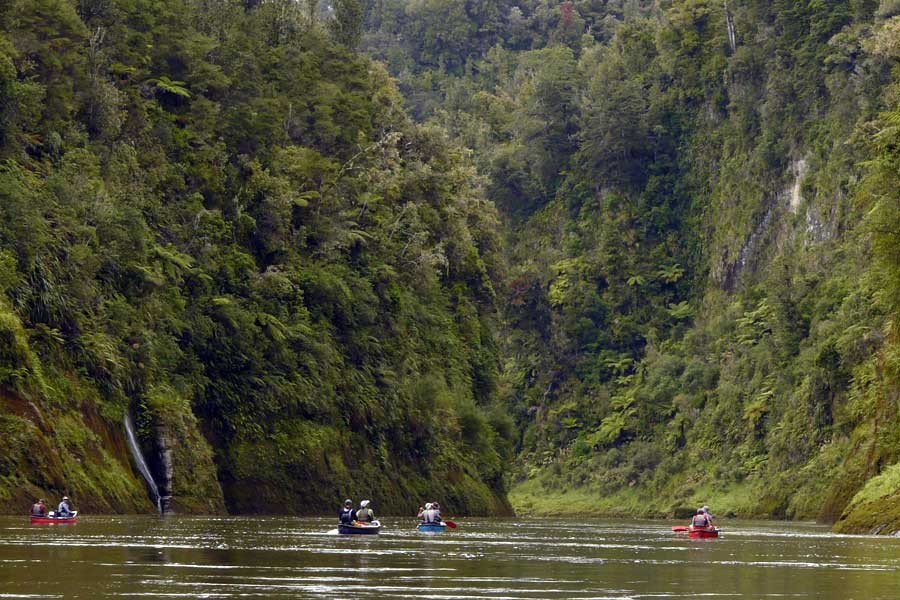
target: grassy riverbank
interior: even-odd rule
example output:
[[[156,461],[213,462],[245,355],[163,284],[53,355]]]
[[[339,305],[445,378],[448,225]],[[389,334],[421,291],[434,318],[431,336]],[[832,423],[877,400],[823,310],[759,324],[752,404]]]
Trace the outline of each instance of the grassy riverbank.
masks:
[[[715,514],[748,517],[762,517],[773,516],[760,511],[761,507],[754,500],[754,490],[749,484],[726,490],[717,490],[713,488],[698,488],[688,496],[667,495],[663,496],[654,495],[645,489],[634,487],[618,491],[609,495],[602,495],[598,490],[584,488],[549,490],[544,488],[538,480],[532,479],[516,485],[510,490],[509,499],[518,515],[541,516],[566,516],[589,513],[593,516],[601,517],[622,515],[650,518],[682,518],[698,507],[707,504],[714,508]]]
[[[734,517],[815,520],[821,509],[822,487],[828,483],[824,479],[819,486],[807,485],[800,487],[787,503],[783,486],[769,486],[763,480],[746,480],[742,482],[726,482],[721,480],[691,481],[685,476],[670,478],[665,485],[641,484],[629,485],[613,490],[605,490],[596,485],[560,485],[552,478],[538,476],[513,484],[509,493],[510,503],[518,515],[539,516],[568,516],[582,514],[603,517],[622,515],[647,518],[685,518],[700,506],[710,505],[716,515]]]

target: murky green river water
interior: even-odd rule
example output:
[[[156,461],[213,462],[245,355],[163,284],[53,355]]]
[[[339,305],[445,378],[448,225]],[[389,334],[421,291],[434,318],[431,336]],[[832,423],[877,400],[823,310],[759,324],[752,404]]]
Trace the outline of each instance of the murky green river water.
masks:
[[[339,536],[330,531],[334,526],[332,519],[249,517],[245,518],[121,517],[83,515],[75,525],[30,525],[24,517],[0,517],[0,598],[101,598],[105,597],[194,598],[365,598],[498,599],[777,598],[896,600],[900,597],[900,539],[833,535],[826,528],[809,524],[723,521],[723,536],[712,540],[691,540],[670,530],[673,523],[634,521],[623,524],[606,521],[541,520],[532,522],[459,519],[459,528],[436,534],[416,533],[411,519],[383,519],[386,528],[380,536]]]

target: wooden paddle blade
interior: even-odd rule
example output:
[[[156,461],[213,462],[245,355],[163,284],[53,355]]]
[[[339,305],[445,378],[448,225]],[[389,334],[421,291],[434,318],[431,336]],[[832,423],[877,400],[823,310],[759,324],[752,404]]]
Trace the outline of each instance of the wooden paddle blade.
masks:
[[[685,532],[689,530],[690,529],[686,526],[673,526],[672,529],[673,532]]]
[[[453,529],[457,528],[457,524],[455,522],[447,520],[445,520],[444,523],[449,527],[452,529]]]

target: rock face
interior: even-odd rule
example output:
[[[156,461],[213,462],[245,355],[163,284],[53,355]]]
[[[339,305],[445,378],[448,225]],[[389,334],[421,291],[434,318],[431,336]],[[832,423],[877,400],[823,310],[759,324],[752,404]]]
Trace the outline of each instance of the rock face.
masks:
[[[121,424],[122,413],[98,401],[96,390],[72,372],[54,371],[52,386],[47,383],[48,374],[32,348],[24,325],[0,294],[0,512],[22,514],[40,497],[52,505],[63,495],[70,495],[77,509],[95,512],[142,512],[153,510],[142,481],[132,470]]]
[[[155,430],[156,439],[159,451],[159,457],[161,468],[160,491],[160,509],[162,513],[167,514],[175,512],[172,506],[173,500],[173,482],[174,476],[173,455],[175,448],[175,441],[173,437],[166,428],[158,425]]]
[[[24,512],[39,496],[52,503],[62,495],[69,495],[79,510],[96,513],[144,513],[157,511],[141,475],[133,468],[123,429],[120,424],[102,417],[89,402],[76,398],[78,410],[50,406],[45,402],[35,402],[5,390],[0,390],[0,484],[0,513],[16,514]],[[183,418],[159,425],[154,429],[159,450],[158,459],[149,461],[159,488],[164,507],[174,512],[214,514],[224,512],[225,503],[217,480],[210,447],[197,430],[195,418]]]
[[[132,469],[129,455],[121,427],[100,415],[92,404],[77,395],[67,407],[55,406],[44,400],[29,401],[22,395],[0,389],[0,479],[0,512],[18,514],[25,512],[38,497],[54,503],[63,495],[70,495],[76,508],[85,512],[121,513],[156,511],[148,497],[143,479]]]
[[[835,525],[835,530],[844,533],[858,533],[895,536],[900,534],[900,462],[887,468],[879,475],[869,480],[853,498]]]
[[[151,402],[153,425],[141,445],[159,491],[163,512],[187,514],[220,514],[230,510],[243,513],[281,512],[315,514],[327,512],[337,497],[366,495],[374,498],[380,511],[399,514],[411,511],[426,498],[438,498],[461,514],[512,514],[504,495],[476,478],[464,464],[428,470],[427,475],[404,464],[401,456],[386,469],[366,469],[354,476],[349,466],[372,449],[338,444],[321,460],[275,460],[262,463],[260,458],[266,455],[265,440],[257,440],[255,445],[244,440],[234,448],[221,448],[248,470],[230,473],[225,480],[228,501],[220,484],[212,447],[200,432],[199,423],[186,402],[176,396],[167,396],[165,403]],[[144,481],[133,465],[120,420],[103,418],[88,399],[76,399],[78,410],[49,406],[47,402],[33,401],[0,389],[0,509],[0,513],[21,514],[40,496],[52,502],[64,494],[70,496],[79,510],[95,513],[151,513],[157,510]]]
[[[439,460],[419,462],[397,441],[406,430],[398,424],[397,435],[385,436],[377,447],[339,423],[316,422],[308,418],[284,416],[267,425],[266,435],[260,424],[233,432],[227,440],[215,437],[214,428],[195,416],[190,399],[170,386],[157,383],[135,400],[138,445],[155,483],[165,512],[214,514],[226,511],[319,514],[330,511],[337,497],[372,497],[381,512],[407,514],[428,498],[440,498],[444,505],[458,514],[512,514],[498,476],[486,478],[480,468],[500,474],[499,462],[476,466],[461,447],[449,446]],[[123,422],[129,400],[110,401],[97,391],[96,383],[80,374],[55,370],[53,364],[42,364],[30,347],[20,320],[0,303],[0,336],[11,342],[0,350],[0,358],[18,371],[16,391],[0,383],[0,512],[15,514],[24,512],[40,496],[51,502],[65,493],[80,511],[98,513],[153,513],[158,509],[132,459]],[[446,439],[468,434],[470,444],[480,440],[478,432],[490,432],[482,421],[470,420],[463,429],[452,417],[435,420]],[[424,430],[417,433],[425,444],[435,433]]]
[[[198,422],[186,400],[169,388],[161,387],[150,392],[148,405],[153,423],[150,457],[154,476],[158,483],[163,513],[193,513],[216,514],[225,512],[225,502],[213,460],[213,450],[199,431]]]
[[[123,422],[126,408],[103,399],[93,385],[75,373],[51,371],[40,362],[30,346],[19,319],[0,300],[0,338],[8,337],[11,342],[0,353],[0,364],[12,364],[20,369],[17,391],[0,384],[0,512],[14,514],[24,513],[36,499],[43,498],[52,504],[63,495],[69,495],[78,510],[96,513],[136,513],[157,512],[155,498],[151,499],[144,479],[134,468]],[[148,457],[154,480],[162,482],[162,496],[176,496],[171,503],[173,509],[185,512],[215,513],[224,511],[224,503],[209,445],[199,431],[196,420],[187,403],[165,387],[152,389],[148,404],[157,423],[155,429],[157,442],[142,444],[144,457]],[[159,449],[158,461],[146,450],[155,444]],[[53,386],[46,382],[52,376]]]

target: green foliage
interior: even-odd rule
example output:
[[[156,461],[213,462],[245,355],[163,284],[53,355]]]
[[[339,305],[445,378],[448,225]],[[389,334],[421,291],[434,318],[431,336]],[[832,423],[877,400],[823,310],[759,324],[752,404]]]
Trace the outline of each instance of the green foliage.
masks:
[[[363,2],[335,2],[330,39],[314,3],[222,1],[210,12],[205,4],[175,1],[85,3],[13,2],[0,27],[0,311],[0,396],[28,397],[53,409],[73,387],[83,408],[58,425],[61,446],[34,450],[45,461],[61,447],[85,456],[85,468],[72,473],[72,486],[97,496],[96,504],[123,510],[137,508],[129,459],[107,454],[101,439],[118,439],[125,410],[135,410],[151,467],[161,476],[168,452],[177,510],[284,511],[318,512],[332,505],[336,491],[358,479],[349,465],[366,470],[370,494],[382,493],[382,510],[406,511],[418,505],[405,486],[450,494],[460,511],[505,512],[502,476],[513,438],[509,421],[496,414],[498,357],[496,284],[501,267],[496,216],[466,155],[440,128],[416,125],[404,114],[400,92],[382,67],[352,52],[360,34]],[[48,484],[36,467],[23,474],[39,487],[59,489],[63,475]],[[422,380],[441,382],[431,394],[417,395]],[[306,504],[288,501],[315,487]]]
[[[157,79],[151,79],[146,82],[152,84],[158,92],[182,98],[190,98],[191,94],[185,86],[185,82],[181,81],[174,81],[165,75]]]
[[[896,142],[895,88],[898,30],[887,2],[720,2],[693,0],[620,9],[621,4],[524,2],[509,10],[490,51],[478,50],[477,17],[463,14],[461,3],[415,3],[407,14],[392,13],[401,3],[384,2],[363,46],[394,68],[419,117],[439,123],[468,146],[507,222],[509,268],[506,286],[504,361],[499,387],[522,432],[516,473],[528,495],[547,495],[559,488],[588,498],[590,489],[638,507],[637,496],[665,497],[675,505],[693,504],[693,491],[702,487],[746,514],[813,516],[838,513],[867,475],[897,457],[896,406],[894,353],[897,287]],[[872,452],[842,465],[839,458],[855,438]],[[452,57],[437,58],[436,35],[451,39]],[[622,456],[659,457],[666,453],[678,459],[623,461]],[[400,39],[399,47],[385,48],[386,39]]]
[[[337,42],[352,48],[358,44],[362,29],[363,13],[363,4],[361,0],[335,0],[333,7],[335,13],[335,17],[332,26],[332,32]]]
[[[900,369],[896,327],[900,289],[897,83],[900,34],[891,2],[618,2],[341,0],[320,11],[316,2],[222,0],[215,11],[173,0],[109,3],[43,0],[5,3],[0,20],[0,331],[8,350],[0,358],[0,392],[54,406],[71,390],[115,428],[126,407],[137,407],[148,451],[158,451],[157,429],[178,441],[176,471],[195,474],[209,494],[236,510],[281,510],[288,499],[302,497],[310,512],[327,506],[343,487],[380,493],[391,508],[416,506],[415,494],[446,493],[471,510],[499,511],[507,463],[530,496],[571,489],[582,500],[593,490],[633,508],[655,497],[655,515],[713,496],[746,514],[836,517],[870,476],[900,457],[896,401]],[[111,458],[98,450],[100,425],[63,421],[64,445],[94,457],[76,476],[82,489],[94,490]],[[49,454],[38,436],[15,444]],[[125,478],[115,494],[126,500],[134,484]],[[384,61],[385,67],[353,52],[355,46]],[[187,510],[209,509],[192,497]]]
[[[27,387],[34,364],[29,345],[19,320],[8,308],[4,303],[0,303],[0,355],[0,384],[8,388],[21,390]]]
[[[850,533],[881,533],[895,535],[896,531],[900,530],[900,514],[897,509],[898,493],[900,486],[900,465],[894,464],[887,468],[879,475],[870,479],[862,489],[853,497],[841,518],[835,526],[838,531]]]

